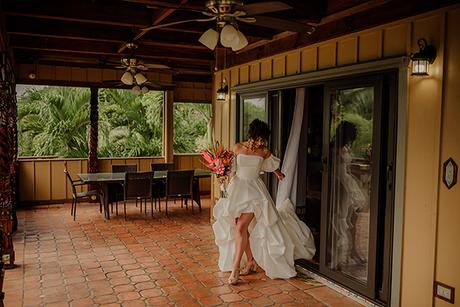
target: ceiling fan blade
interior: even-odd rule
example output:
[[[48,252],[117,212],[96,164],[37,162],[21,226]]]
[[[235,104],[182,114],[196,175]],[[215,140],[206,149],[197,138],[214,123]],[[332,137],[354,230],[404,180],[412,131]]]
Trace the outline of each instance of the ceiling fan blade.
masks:
[[[142,29],[142,31],[148,31],[161,28],[172,26],[185,23],[194,22],[206,22],[215,20],[218,17],[216,16],[215,16],[211,18],[199,19],[194,19],[178,21],[169,23],[161,24],[145,28]]]
[[[235,17],[235,19],[238,19],[236,20],[248,23],[254,23],[256,22],[256,18],[254,17]]]
[[[265,16],[257,16],[254,24],[260,26],[274,29],[278,30],[296,32],[303,34],[310,34],[314,32],[315,28],[316,27],[298,22],[287,20],[276,18]]]
[[[243,7],[244,11],[249,15],[258,15],[263,14],[280,11],[292,9],[293,8],[289,5],[283,2],[279,1],[267,1],[265,2],[246,4]]]
[[[144,64],[147,68],[160,69],[169,69],[172,67],[166,66],[168,65],[158,64]]]

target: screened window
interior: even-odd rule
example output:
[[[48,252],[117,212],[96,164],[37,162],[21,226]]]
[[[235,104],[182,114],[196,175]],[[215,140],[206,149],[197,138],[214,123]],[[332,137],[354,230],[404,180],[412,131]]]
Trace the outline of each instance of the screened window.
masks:
[[[99,89],[98,96],[99,103],[98,152],[99,157],[127,157],[158,156],[162,155],[163,104],[164,92],[160,91],[151,91],[145,94],[137,95],[130,90],[118,89]]]
[[[76,158],[88,156],[88,143],[87,138],[89,130],[89,112],[90,90],[86,88],[30,85],[17,85],[17,98],[18,116],[17,120],[18,134],[18,155],[22,157],[29,156],[50,156]]]

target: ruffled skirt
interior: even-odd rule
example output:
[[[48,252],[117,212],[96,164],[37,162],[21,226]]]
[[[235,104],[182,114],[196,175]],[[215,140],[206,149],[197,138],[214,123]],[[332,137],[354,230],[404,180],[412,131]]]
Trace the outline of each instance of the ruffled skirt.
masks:
[[[249,240],[252,253],[257,263],[265,272],[268,277],[273,278],[290,278],[296,275],[294,264],[294,251],[295,247],[287,229],[280,217],[272,200],[264,184],[259,178],[246,180],[236,177],[234,177],[228,188],[228,198],[221,198],[216,204],[213,210],[213,215],[215,219],[213,226],[215,237],[215,241],[219,249],[219,267],[221,271],[231,271],[235,249],[234,232],[235,234],[235,219],[239,217],[242,213],[254,213],[255,217],[249,227],[250,236]]]

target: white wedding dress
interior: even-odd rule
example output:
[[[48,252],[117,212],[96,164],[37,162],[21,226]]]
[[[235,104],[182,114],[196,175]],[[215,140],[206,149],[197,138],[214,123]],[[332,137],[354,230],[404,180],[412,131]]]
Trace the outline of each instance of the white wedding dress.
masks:
[[[280,160],[272,155],[267,159],[253,155],[239,154],[236,158],[236,174],[231,181],[228,187],[228,198],[220,198],[213,210],[213,215],[216,221],[213,225],[216,243],[219,248],[219,267],[221,271],[231,271],[235,252],[234,234],[235,230],[235,220],[243,213],[254,213],[255,217],[249,226],[250,238],[250,246],[255,260],[269,278],[289,278],[296,275],[294,263],[297,240],[292,238],[293,234],[292,230],[287,228],[285,224],[295,223],[285,219],[290,219],[288,215],[281,218],[265,185],[259,177],[261,171],[272,172],[279,168]]]

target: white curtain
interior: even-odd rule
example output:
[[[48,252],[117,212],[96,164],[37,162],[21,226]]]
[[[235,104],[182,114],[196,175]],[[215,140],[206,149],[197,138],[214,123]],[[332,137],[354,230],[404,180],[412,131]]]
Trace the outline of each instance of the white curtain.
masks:
[[[293,120],[281,170],[285,174],[285,178],[279,182],[276,200],[276,207],[295,245],[295,259],[311,259],[315,253],[315,246],[313,237],[310,230],[307,225],[300,220],[296,214],[294,204],[297,198],[297,185],[298,159],[299,143],[301,134],[305,100],[305,88],[296,88],[296,97]]]

